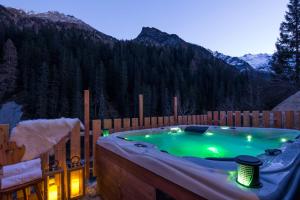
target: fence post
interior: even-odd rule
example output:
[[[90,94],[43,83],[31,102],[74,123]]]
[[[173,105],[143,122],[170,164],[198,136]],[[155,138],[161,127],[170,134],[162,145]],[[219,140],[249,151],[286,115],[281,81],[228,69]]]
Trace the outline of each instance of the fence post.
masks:
[[[86,179],[89,179],[90,161],[90,147],[89,143],[90,127],[90,109],[89,90],[84,90],[84,115],[85,133],[85,139],[84,137],[85,145],[85,173]]]
[[[144,114],[143,111],[143,95],[141,94],[139,94],[139,125],[142,129],[143,125]]]
[[[174,112],[174,120],[177,125],[178,119],[178,106],[177,108],[178,105],[177,98],[175,95],[174,100],[173,108]]]
[[[70,139],[70,152],[71,158],[74,156],[79,156],[80,158],[80,148],[81,150],[80,145],[80,122],[77,122],[74,128],[72,129]]]
[[[95,152],[97,139],[101,136],[101,120],[93,120],[92,124],[93,122],[93,159],[94,157],[93,164],[93,175],[96,176],[95,160]]]

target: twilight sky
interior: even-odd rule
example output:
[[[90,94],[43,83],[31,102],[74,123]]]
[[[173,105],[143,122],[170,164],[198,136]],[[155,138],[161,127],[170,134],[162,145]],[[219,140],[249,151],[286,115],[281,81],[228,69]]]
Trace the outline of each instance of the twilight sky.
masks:
[[[186,41],[194,43],[210,49],[214,51],[218,51],[233,56],[240,56],[247,53],[273,53],[275,49],[275,43],[279,34],[279,26],[283,19],[286,10],[286,6],[289,0],[83,0],[0,0],[0,4],[11,7],[20,8],[29,11],[44,12],[53,10],[72,15],[84,21],[100,31],[119,39],[131,39],[136,37],[144,26],[154,27],[169,33],[174,33]]]

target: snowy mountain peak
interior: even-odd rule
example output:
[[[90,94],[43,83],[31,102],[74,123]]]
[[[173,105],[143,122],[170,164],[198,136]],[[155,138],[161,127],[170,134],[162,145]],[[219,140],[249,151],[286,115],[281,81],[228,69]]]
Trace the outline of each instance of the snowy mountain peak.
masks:
[[[272,56],[272,55],[264,53],[260,53],[262,54],[247,54],[239,58],[242,60],[243,60],[248,63],[254,68],[261,71],[270,71],[270,63]]]
[[[238,57],[233,57],[226,55],[223,54],[219,52],[213,52],[213,55],[217,58],[218,58],[235,67],[241,71],[246,69],[249,70],[256,70],[264,72],[270,72],[270,63],[272,56],[272,55],[264,53],[258,54],[245,54],[244,56]]]
[[[237,57],[233,57],[226,55],[225,55],[221,53],[216,51],[217,52],[213,52],[213,55],[217,58],[222,60],[228,64],[233,66],[240,71],[249,70],[253,70],[253,67],[245,61]]]
[[[87,24],[71,15],[66,15],[62,13],[55,11],[50,11],[43,13],[35,13],[31,11],[26,13],[32,17],[36,17],[44,19],[47,19],[54,22],[59,22],[72,23],[81,25],[88,26]]]

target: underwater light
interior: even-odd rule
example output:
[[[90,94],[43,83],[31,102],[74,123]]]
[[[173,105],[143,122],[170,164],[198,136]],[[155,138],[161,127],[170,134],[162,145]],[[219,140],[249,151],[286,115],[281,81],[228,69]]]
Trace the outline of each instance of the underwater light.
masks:
[[[247,135],[247,141],[250,142],[252,141],[252,136],[251,135]]]
[[[281,138],[280,141],[283,142],[287,142],[287,139],[285,138]]]
[[[215,135],[211,132],[206,132],[205,135],[210,136]]]
[[[235,160],[238,164],[238,168],[237,172],[238,172],[237,178],[237,182],[242,185],[246,187],[254,188],[256,187],[260,187],[261,185],[259,178],[259,166],[263,164],[262,163],[261,160],[252,156],[242,155],[237,157],[236,158]]]
[[[230,128],[231,127],[223,126],[219,128],[222,128],[220,129],[226,130]]]
[[[207,149],[212,152],[217,154],[218,153],[219,153],[218,149],[215,147],[208,147]]]
[[[170,128],[170,131],[174,133],[178,133],[182,132],[181,128],[177,127],[174,127]]]
[[[109,133],[109,129],[103,129],[102,132],[103,137],[109,136],[110,132]]]
[[[150,138],[150,135],[148,134],[144,136],[146,137],[144,138]]]

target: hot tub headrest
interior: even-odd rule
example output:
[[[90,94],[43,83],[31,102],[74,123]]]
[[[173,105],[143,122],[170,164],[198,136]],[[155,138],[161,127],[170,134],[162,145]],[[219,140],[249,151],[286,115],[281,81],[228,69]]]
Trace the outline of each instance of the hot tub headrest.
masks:
[[[202,133],[206,132],[209,127],[197,126],[189,126],[185,128],[185,131],[188,132],[198,133]]]

